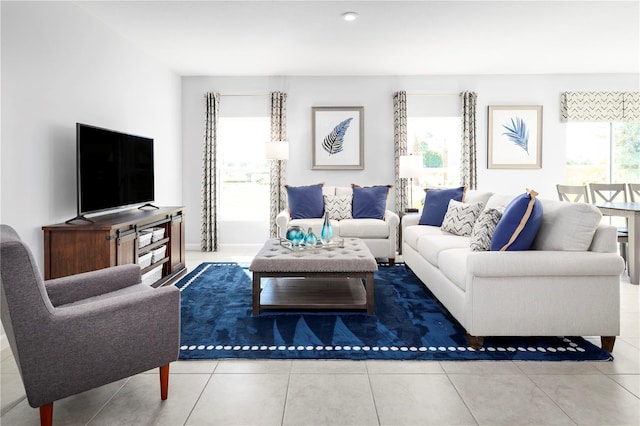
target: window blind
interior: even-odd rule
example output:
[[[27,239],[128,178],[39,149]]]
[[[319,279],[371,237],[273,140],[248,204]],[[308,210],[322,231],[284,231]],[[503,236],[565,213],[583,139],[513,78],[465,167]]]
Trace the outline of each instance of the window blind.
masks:
[[[578,121],[592,121],[619,122],[640,121],[640,92],[563,92],[561,95],[561,122]]]

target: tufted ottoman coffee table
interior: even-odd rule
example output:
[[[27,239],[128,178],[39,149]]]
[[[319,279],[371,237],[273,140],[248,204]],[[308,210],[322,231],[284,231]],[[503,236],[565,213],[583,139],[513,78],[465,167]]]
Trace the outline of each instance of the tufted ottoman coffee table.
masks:
[[[378,270],[377,262],[363,241],[356,238],[344,238],[344,247],[319,248],[297,251],[281,246],[278,239],[269,239],[253,260],[249,269],[253,272],[252,306],[254,315],[259,314],[261,309],[364,309],[370,314],[374,313],[374,272]]]

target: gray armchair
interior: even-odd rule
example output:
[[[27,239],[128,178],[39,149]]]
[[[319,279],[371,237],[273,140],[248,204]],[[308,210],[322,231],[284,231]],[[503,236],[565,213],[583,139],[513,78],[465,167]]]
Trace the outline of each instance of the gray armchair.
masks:
[[[179,292],[175,285],[154,289],[141,283],[140,269],[138,265],[119,266],[47,281],[42,280],[31,252],[11,226],[0,225],[1,318],[26,391],[28,402],[33,407],[40,407],[41,425],[52,425],[54,401],[160,366],[161,400],[167,399],[169,363],[177,359],[179,348],[180,307]]]

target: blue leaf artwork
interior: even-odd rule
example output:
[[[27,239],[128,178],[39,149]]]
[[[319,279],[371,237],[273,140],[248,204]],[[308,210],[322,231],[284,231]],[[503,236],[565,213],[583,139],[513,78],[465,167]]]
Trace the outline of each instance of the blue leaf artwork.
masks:
[[[503,133],[506,137],[519,147],[529,154],[528,148],[529,136],[529,131],[523,119],[519,117],[515,117],[515,119],[511,117],[511,124],[503,124],[503,126],[507,131]]]
[[[322,145],[323,149],[329,153],[329,155],[336,154],[342,151],[344,142],[344,136],[353,118],[348,118],[337,125],[324,139]]]

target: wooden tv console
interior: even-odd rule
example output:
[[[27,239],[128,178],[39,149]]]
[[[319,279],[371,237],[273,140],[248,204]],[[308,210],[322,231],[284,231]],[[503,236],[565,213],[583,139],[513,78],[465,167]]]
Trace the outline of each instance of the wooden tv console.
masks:
[[[185,255],[185,207],[161,207],[153,210],[133,209],[115,213],[92,217],[93,223],[79,221],[73,224],[62,223],[42,227],[44,234],[44,259],[45,279],[57,278],[118,265],[137,264],[140,256],[166,245],[166,250],[164,256],[141,270],[142,274],[153,271],[153,276],[158,277],[151,284],[155,287],[167,284],[186,272]],[[164,228],[164,237],[143,247],[139,247],[139,239],[141,232],[152,228]],[[159,267],[163,268],[160,276]]]

